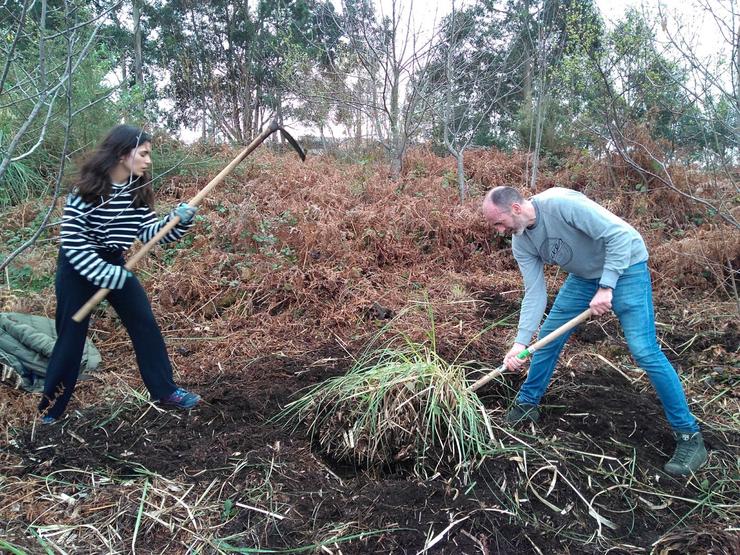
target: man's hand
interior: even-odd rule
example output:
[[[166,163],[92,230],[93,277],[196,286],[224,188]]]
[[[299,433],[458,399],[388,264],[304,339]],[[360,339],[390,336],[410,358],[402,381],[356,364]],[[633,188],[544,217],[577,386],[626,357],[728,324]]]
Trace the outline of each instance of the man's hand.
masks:
[[[526,361],[521,359],[516,358],[518,354],[525,350],[526,346],[522,344],[518,343],[514,343],[513,347],[510,350],[504,357],[504,364],[508,370],[513,371],[521,371]]]
[[[600,316],[608,312],[612,309],[612,302],[613,293],[611,289],[609,288],[600,287],[591,301],[589,305],[593,315]]]

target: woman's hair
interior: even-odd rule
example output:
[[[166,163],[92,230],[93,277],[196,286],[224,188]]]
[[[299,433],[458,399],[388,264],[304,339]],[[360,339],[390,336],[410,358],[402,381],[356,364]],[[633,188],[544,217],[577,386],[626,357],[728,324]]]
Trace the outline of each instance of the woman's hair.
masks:
[[[110,176],[110,172],[119,162],[121,158],[127,155],[135,148],[147,142],[151,142],[151,136],[139,128],[129,125],[118,125],[112,129],[94,151],[90,154],[81,167],[73,188],[84,201],[97,204],[110,196],[112,187]],[[147,206],[154,209],[154,195],[150,177],[148,173],[144,173],[138,178],[134,177],[131,188],[134,196],[134,207]]]

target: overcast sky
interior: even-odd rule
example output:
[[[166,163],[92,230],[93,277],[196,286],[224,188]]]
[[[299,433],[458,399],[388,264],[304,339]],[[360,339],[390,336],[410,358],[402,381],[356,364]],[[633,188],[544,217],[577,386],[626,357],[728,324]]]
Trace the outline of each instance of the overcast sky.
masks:
[[[670,14],[674,13],[686,21],[690,22],[694,28],[706,30],[706,24],[711,22],[704,21],[703,10],[697,8],[697,0],[644,0],[594,0],[595,4],[601,13],[608,26],[621,19],[627,9],[632,8],[640,10],[656,11],[659,2],[663,7],[665,11]],[[450,12],[453,4],[453,0],[395,0],[397,5],[405,6],[412,5],[413,9],[412,17],[416,24],[415,28],[423,27],[429,31],[443,17]],[[374,0],[379,10],[385,14],[390,14],[393,0]],[[476,0],[455,0],[455,7],[459,7],[473,4]],[[341,0],[332,0],[337,7],[341,12]],[[713,0],[714,4],[727,3],[727,1]],[[710,33],[705,37],[712,37],[717,36]]]

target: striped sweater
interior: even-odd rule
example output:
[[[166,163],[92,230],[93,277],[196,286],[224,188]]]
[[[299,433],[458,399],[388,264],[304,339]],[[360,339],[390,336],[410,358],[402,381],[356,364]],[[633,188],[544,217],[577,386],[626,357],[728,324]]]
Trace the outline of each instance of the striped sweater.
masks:
[[[122,267],[105,261],[99,254],[103,252],[111,254],[129,249],[136,238],[143,242],[149,241],[171,219],[171,214],[159,219],[151,208],[145,206],[138,208],[133,207],[134,197],[127,184],[113,184],[111,195],[106,201],[96,204],[86,202],[73,192],[67,198],[60,230],[61,248],[70,263],[81,275],[98,287],[112,289],[119,289],[123,287],[128,272]],[[172,242],[182,237],[194,223],[186,224],[180,223],[164,236],[160,244]]]

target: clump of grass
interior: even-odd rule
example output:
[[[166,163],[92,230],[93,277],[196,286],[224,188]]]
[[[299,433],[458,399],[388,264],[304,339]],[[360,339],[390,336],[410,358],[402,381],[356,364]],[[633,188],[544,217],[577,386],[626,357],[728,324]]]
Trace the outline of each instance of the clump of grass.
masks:
[[[39,195],[47,189],[47,184],[41,176],[29,166],[21,162],[11,162],[8,167],[2,179],[2,185],[0,185],[0,207],[6,207],[15,205],[29,200],[34,197]],[[2,135],[0,132],[0,142],[2,142]]]
[[[478,397],[470,390],[466,375],[471,369],[467,364],[446,361],[439,356],[432,345],[414,342],[405,337],[399,348],[386,347],[370,353],[357,361],[346,375],[331,378],[288,405],[281,416],[289,421],[306,423],[311,437],[323,452],[336,460],[377,467],[405,462],[413,462],[415,473],[425,477],[441,471],[450,471],[464,478],[489,453],[493,432],[489,416]]]

